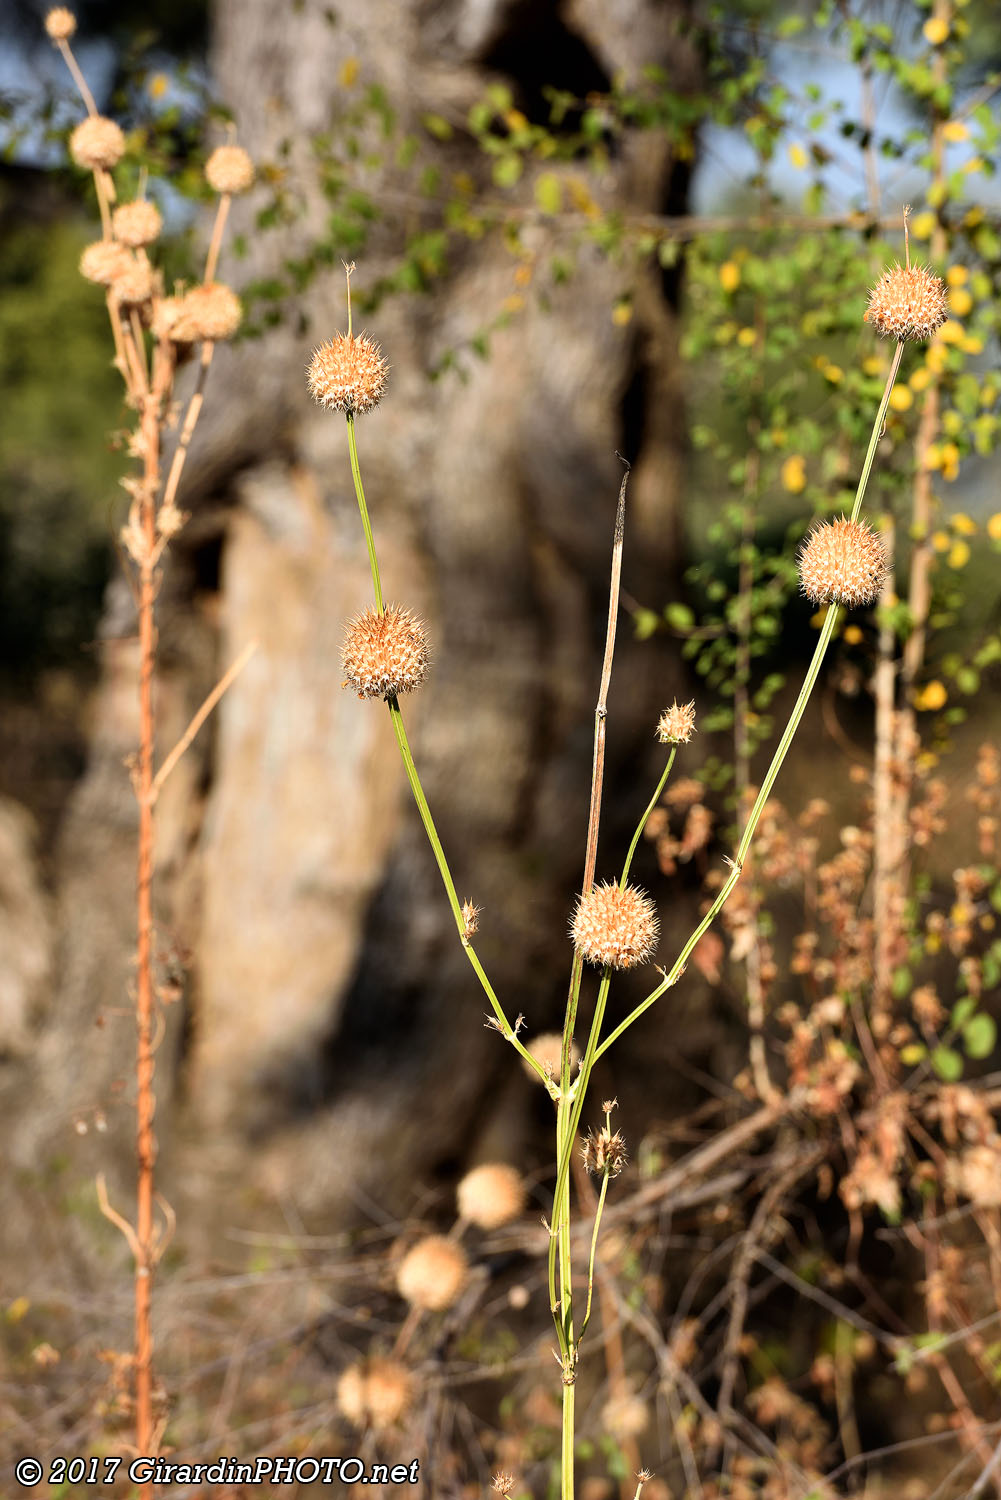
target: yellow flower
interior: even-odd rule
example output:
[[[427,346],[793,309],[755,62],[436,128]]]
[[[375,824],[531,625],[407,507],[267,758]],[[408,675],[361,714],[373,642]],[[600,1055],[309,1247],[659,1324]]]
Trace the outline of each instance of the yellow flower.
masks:
[[[960,342],[960,347],[965,353],[974,354],[978,354],[982,352],[984,347],[983,341],[980,337],[971,335],[963,338]]]
[[[726,261],[719,268],[718,276],[720,284],[724,291],[728,293],[734,292],[740,284],[741,274],[739,266],[734,261]]]
[[[840,366],[833,363],[829,363],[824,366],[823,373],[824,377],[833,384],[837,384],[841,382],[844,373]]]
[[[162,71],[151,75],[147,84],[147,90],[151,98],[158,99],[164,96],[167,91],[169,85],[169,81],[166,75]]]
[[[895,386],[890,393],[889,404],[893,410],[901,412],[908,410],[913,404],[913,393],[907,386]]]
[[[941,553],[947,551],[950,545],[950,538],[947,532],[943,530],[937,530],[932,534],[930,539],[933,549],[937,552]]]
[[[984,170],[984,159],[979,156],[975,156],[968,159],[963,165],[961,169],[962,173],[971,175],[978,173]]]
[[[883,373],[884,365],[882,359],[877,356],[869,356],[863,360],[862,365],[863,374],[873,377],[878,376]]]
[[[969,128],[962,120],[950,120],[944,125],[942,133],[944,140],[950,143],[957,143],[969,139]]]
[[[950,30],[948,22],[940,17],[932,17],[924,25],[922,29],[926,41],[933,46],[940,46],[947,40]]]
[[[967,267],[963,265],[957,264],[949,267],[945,278],[949,287],[958,287],[964,285],[969,278],[969,272]]]
[[[807,153],[801,144],[797,143],[792,143],[789,148],[789,158],[795,168],[802,169],[806,167],[809,159]]]
[[[946,346],[941,343],[933,343],[927,349],[925,360],[928,370],[935,374],[940,374],[946,366],[948,356]]]
[[[965,336],[965,331],[961,323],[953,319],[949,319],[938,329],[938,338],[945,344],[958,344]]]
[[[1001,512],[995,512],[988,520],[986,524],[987,533],[991,540],[996,541],[1001,541]]]
[[[949,566],[954,569],[959,569],[965,566],[969,560],[971,555],[970,548],[967,542],[961,539],[953,544],[947,560]]]
[[[963,420],[959,412],[952,410],[948,410],[943,414],[942,421],[943,430],[948,436],[953,437],[957,436],[963,431]]]
[[[973,306],[973,299],[969,291],[964,287],[950,289],[948,300],[950,309],[958,317],[964,317],[970,312]]]
[[[933,213],[926,211],[917,215],[911,223],[911,233],[919,240],[929,239],[936,225],[936,219]]]
[[[963,536],[969,536],[975,534],[978,528],[976,523],[966,514],[957,512],[952,517],[952,525],[954,530]]]
[[[359,59],[354,56],[349,56],[342,62],[338,76],[338,80],[341,87],[346,88],[351,88],[357,80],[360,68]]]
[[[912,374],[909,379],[908,383],[912,390],[919,392],[925,390],[930,383],[932,377],[931,372],[927,367],[919,366]]]
[[[928,683],[916,692],[914,698],[915,707],[920,711],[936,711],[941,709],[947,701],[947,692],[942,682],[936,679]]]
[[[851,645],[856,645],[861,643],[863,639],[863,632],[858,626],[853,624],[846,627],[843,633],[843,639],[846,644]]]
[[[737,341],[740,346],[747,348],[751,347],[756,343],[757,337],[755,329],[751,327],[745,327],[740,329],[737,335]]]
[[[926,470],[933,471],[942,467],[942,456],[941,445],[934,443],[930,443],[926,449],[924,455],[923,466]]]
[[[797,454],[787,458],[781,466],[781,481],[783,486],[789,493],[796,494],[802,492],[806,485],[805,461],[803,457]]]

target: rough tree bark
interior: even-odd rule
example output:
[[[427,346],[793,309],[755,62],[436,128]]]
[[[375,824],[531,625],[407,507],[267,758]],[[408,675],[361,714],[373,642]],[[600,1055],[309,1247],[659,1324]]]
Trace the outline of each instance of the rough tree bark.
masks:
[[[302,376],[311,345],[345,323],[340,268],[315,282],[297,315],[261,340],[219,352],[184,501],[192,513],[161,610],[163,749],[214,678],[252,637],[260,649],[172,780],[163,804],[158,858],[162,961],[169,975],[188,963],[182,1003],[171,1007],[157,1070],[165,1188],[217,1223],[220,1186],[235,1183],[346,1216],[364,1195],[405,1210],[415,1178],[482,1151],[514,1152],[532,1088],[499,1038],[483,1029],[483,1003],[460,950],[406,786],[385,712],[342,691],[338,649],[343,622],[370,600],[368,569],[348,473],[344,423],[310,407]],[[513,259],[494,238],[465,248],[432,296],[391,298],[367,324],[392,362],[391,393],[358,432],[387,598],[417,607],[427,619],[436,653],[431,684],[407,713],[431,803],[462,893],[483,906],[481,953],[511,1014],[525,1013],[530,1034],[559,1023],[570,962],[564,931],[581,871],[595,697],[620,449],[633,461],[624,580],[635,597],[661,603],[678,568],[676,525],[683,438],[672,279],[650,272],[625,329],[609,317],[622,272],[591,250],[545,312],[528,304],[464,382],[424,374],[444,348],[462,344],[513,289]],[[254,158],[273,161],[285,141],[295,184],[310,181],[310,137],[330,125],[342,63],[357,57],[362,80],[380,80],[403,119],[464,112],[492,78],[506,80],[529,111],[544,80],[582,91],[657,62],[683,87],[694,83],[697,60],[679,28],[682,0],[468,0],[276,7],[270,0],[217,0],[213,75]],[[132,626],[113,588],[90,767],[76,797],[61,846],[59,982],[23,1101],[15,1152],[34,1166],[70,1138],[74,1177],[106,1165],[112,1138],[127,1160],[132,1118],[109,1102],[128,1070],[134,808],[121,763],[134,741]],[[610,703],[609,804],[598,875],[610,873],[649,784],[655,716],[679,685],[670,657],[623,632]],[[682,208],[688,167],[651,139],[612,159],[604,190],[627,210]],[[270,274],[323,222],[324,204],[314,184],[302,222],[257,235],[247,205],[248,262],[229,266],[233,279]],[[404,230],[390,169],[363,185],[387,204],[356,277],[364,286],[393,260]],[[69,1128],[104,1107],[110,1127],[97,1148]],[[453,143],[442,148],[449,171],[465,164]]]

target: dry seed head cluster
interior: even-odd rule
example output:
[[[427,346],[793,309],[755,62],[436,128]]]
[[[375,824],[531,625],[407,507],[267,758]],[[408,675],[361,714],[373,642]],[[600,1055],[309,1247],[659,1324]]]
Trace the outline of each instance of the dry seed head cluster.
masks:
[[[367,608],[349,624],[342,653],[342,662],[348,683],[362,697],[382,698],[416,690],[426,678],[430,663],[429,644],[422,623],[404,609],[388,606],[383,614],[373,607]]]
[[[371,410],[378,404],[387,387],[388,365],[376,343],[364,335],[358,336],[338,334],[315,350],[307,372],[307,383],[312,396],[327,409],[362,414]]]
[[[44,24],[47,35],[54,42],[67,41],[75,34],[77,23],[74,15],[67,7],[59,6],[53,8],[47,13]]]
[[[694,700],[681,707],[675,702],[661,713],[656,732],[659,740],[663,743],[680,744],[689,742],[695,730],[695,707]]]
[[[618,1176],[629,1161],[622,1132],[611,1132],[607,1126],[602,1126],[596,1135],[589,1130],[586,1140],[581,1148],[586,1170],[593,1175],[601,1175],[607,1172],[610,1177]]]
[[[633,967],[647,960],[655,951],[659,936],[659,923],[653,902],[637,887],[628,884],[623,890],[617,883],[604,883],[579,898],[570,933],[575,946],[587,961],[620,969]]]
[[[169,337],[179,343],[228,340],[233,337],[239,327],[242,316],[242,308],[239,300],[229,287],[221,283],[214,282],[192,288],[184,294],[169,327]]]
[[[243,193],[252,186],[254,179],[254,167],[250,156],[242,147],[235,145],[223,145],[213,151],[206,162],[205,173],[206,179],[213,190],[220,194],[234,195]]]
[[[485,1230],[493,1230],[518,1218],[524,1209],[526,1193],[521,1176],[514,1166],[498,1163],[489,1163],[473,1169],[460,1180],[457,1190],[458,1211],[461,1218]]]
[[[130,271],[135,259],[131,252],[125,246],[111,240],[101,240],[88,245],[82,253],[79,264],[79,269],[82,276],[90,282],[107,287],[111,286],[118,277]]]
[[[871,603],[877,598],[888,571],[888,560],[883,539],[867,524],[842,518],[816,526],[806,538],[798,559],[801,586],[808,598],[815,604],[830,602],[852,607]]]
[[[121,129],[113,120],[99,116],[89,116],[72,131],[69,146],[71,157],[78,166],[87,170],[111,170],[121,159],[125,150],[125,138]]]
[[[120,303],[127,306],[137,307],[151,299],[158,285],[156,274],[145,257],[141,259],[129,252],[129,264],[123,263],[111,284],[112,295]]]
[[[869,295],[869,302],[863,320],[870,322],[880,335],[900,340],[926,340],[946,321],[948,314],[945,286],[942,280],[922,267],[903,267],[899,264],[886,270]]]
[[[452,1306],[461,1294],[468,1278],[469,1268],[465,1253],[457,1242],[440,1235],[432,1235],[418,1242],[405,1256],[397,1271],[397,1288],[401,1296],[413,1306],[429,1311],[440,1311]]]
[[[348,1367],[342,1374],[337,1385],[337,1404],[342,1414],[358,1428],[378,1430],[393,1427],[403,1416],[413,1401],[413,1377],[406,1367],[396,1360],[374,1356]]]
[[[112,228],[116,241],[133,248],[144,247],[153,243],[158,237],[162,228],[162,218],[155,204],[145,199],[140,199],[123,204],[114,210],[112,217]]]

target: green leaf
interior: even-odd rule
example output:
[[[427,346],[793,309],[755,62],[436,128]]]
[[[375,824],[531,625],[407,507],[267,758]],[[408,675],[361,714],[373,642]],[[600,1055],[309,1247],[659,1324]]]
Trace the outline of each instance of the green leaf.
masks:
[[[960,1054],[952,1048],[944,1046],[938,1046],[932,1052],[930,1058],[933,1069],[944,1082],[956,1082],[962,1077],[963,1069],[963,1060]]]
[[[555,215],[559,213],[562,207],[563,199],[563,191],[561,179],[555,173],[544,173],[536,181],[534,191],[536,203],[543,213],[550,215]]]
[[[990,1056],[994,1050],[997,1036],[997,1028],[993,1017],[985,1013],[979,1013],[971,1018],[964,1027],[962,1033],[964,1046],[968,1057],[974,1060],[981,1060]]]
[[[667,605],[664,610],[664,616],[669,626],[673,629],[680,632],[687,632],[695,626],[695,617],[693,611],[685,604],[675,601]]]
[[[449,121],[440,115],[429,113],[422,116],[422,122],[426,130],[437,139],[443,141],[451,140],[453,133],[453,128]]]
[[[952,1027],[957,1030],[962,1029],[974,1014],[977,1008],[977,1000],[971,996],[966,996],[957,1002],[953,1008],[950,1019]]]
[[[633,618],[634,622],[635,635],[638,640],[646,640],[656,633],[660,623],[659,617],[654,611],[641,607],[635,611]]]
[[[518,181],[522,174],[523,166],[521,158],[513,153],[508,153],[496,159],[492,171],[493,180],[497,186],[506,188],[513,187]]]

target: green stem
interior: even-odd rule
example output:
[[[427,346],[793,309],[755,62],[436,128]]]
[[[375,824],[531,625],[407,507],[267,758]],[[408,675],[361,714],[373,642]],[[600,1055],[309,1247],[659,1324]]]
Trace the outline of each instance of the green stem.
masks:
[[[563,1411],[561,1457],[561,1500],[574,1500],[574,1442],[575,1420],[575,1384],[571,1382],[563,1384]]]
[[[639,821],[628,850],[619,884],[625,890],[631,865],[641,834],[658,803],[671,771],[678,747],[673,744],[666,766],[654,793]]]
[[[359,464],[355,431],[354,414],[350,412],[346,416],[351,469],[354,486],[367,545],[376,605],[380,615],[385,611],[374,539],[364,493]]]
[[[579,1336],[577,1341],[579,1345],[583,1338],[590,1320],[592,1303],[595,1257],[601,1219],[606,1198],[609,1180],[609,1170],[604,1171],[595,1217],[589,1257],[587,1302]]]

